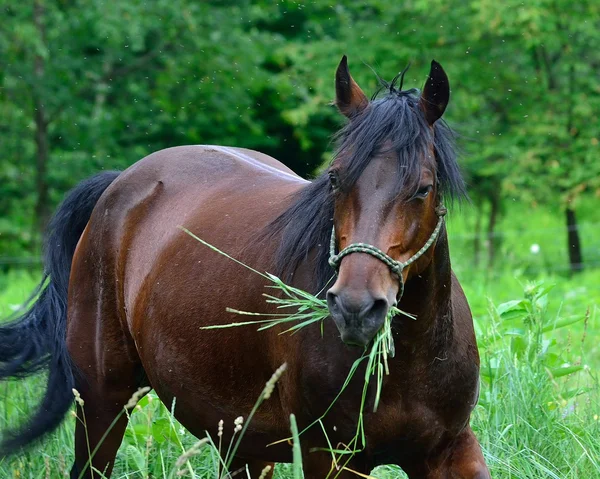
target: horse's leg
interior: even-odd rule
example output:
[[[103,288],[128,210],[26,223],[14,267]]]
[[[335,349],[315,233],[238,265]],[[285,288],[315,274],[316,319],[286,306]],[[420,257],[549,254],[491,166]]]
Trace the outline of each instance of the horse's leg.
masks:
[[[455,479],[490,479],[491,477],[483,456],[480,445],[470,427],[467,427],[459,436],[453,444],[451,455],[449,459],[449,477]]]
[[[127,423],[127,416],[124,411],[124,407],[136,389],[123,387],[118,390],[108,390],[107,386],[111,388],[119,386],[115,384],[97,384],[79,385],[80,393],[84,403],[83,407],[78,405],[76,409],[77,417],[75,432],[75,462],[71,472],[71,479],[84,478],[97,478],[101,476],[90,471],[90,466],[102,472],[109,477],[114,465],[114,460],[118,449],[121,443]]]
[[[267,466],[270,466],[270,470],[262,477],[265,479],[271,479],[273,475],[274,463],[242,459],[243,458],[235,457],[228,471],[232,474],[236,473],[234,478],[247,479],[259,479]]]
[[[483,457],[480,446],[471,429],[468,426],[458,437],[453,440],[449,447],[444,448],[437,454],[431,456],[425,460],[407,465],[401,465],[410,479],[490,479],[491,477]]]
[[[147,380],[132,339],[123,328],[115,311],[116,300],[109,298],[95,299],[93,286],[88,288],[84,287],[78,290],[74,300],[70,302],[67,342],[71,357],[76,367],[76,388],[79,392],[84,403],[76,408],[77,416],[75,435],[75,461],[71,474],[72,479],[81,477],[87,479],[100,477],[91,470],[89,466],[102,472],[108,477],[112,471],[116,454],[121,442],[127,423],[124,407],[140,387],[147,385]],[[76,271],[72,278],[79,279]]]

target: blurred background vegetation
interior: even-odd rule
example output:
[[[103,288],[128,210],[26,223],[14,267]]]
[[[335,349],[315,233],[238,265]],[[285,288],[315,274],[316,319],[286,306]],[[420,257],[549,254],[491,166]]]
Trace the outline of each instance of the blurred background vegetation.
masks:
[[[333,73],[342,54],[348,54],[353,74],[366,92],[377,89],[376,77],[364,62],[388,79],[411,62],[405,87],[422,86],[432,57],[443,64],[452,82],[452,100],[445,119],[461,134],[462,162],[473,204],[462,212],[469,222],[461,230],[469,267],[491,267],[513,257],[521,267],[573,271],[600,265],[599,241],[592,231],[600,227],[600,214],[595,206],[600,198],[600,118],[600,29],[600,3],[591,0],[573,3],[565,0],[451,2],[438,0],[335,2],[328,1],[160,0],[146,1],[2,0],[0,32],[0,263],[38,260],[40,231],[63,194],[77,182],[103,169],[124,169],[150,152],[166,147],[194,143],[234,145],[257,149],[276,157],[303,176],[309,176],[330,158],[330,136],[341,124],[340,116],[330,104],[333,97]],[[513,235],[527,247],[521,249],[507,235]]]
[[[449,76],[453,94],[444,118],[457,130],[471,202],[450,208],[449,227],[453,263],[474,311],[482,358],[482,399],[473,419],[496,477],[596,477],[600,472],[598,445],[600,398],[595,370],[600,364],[600,346],[593,339],[600,331],[597,306],[600,302],[600,28],[600,4],[597,0],[469,1],[450,0],[364,1],[135,0],[0,0],[0,317],[5,317],[27,296],[40,276],[41,231],[64,193],[81,180],[101,170],[123,169],[159,148],[196,143],[241,146],[267,152],[307,178],[313,176],[331,157],[331,136],[343,123],[332,105],[334,71],[342,55],[348,54],[352,73],[367,94],[376,90],[378,81],[368,65],[388,80],[411,62],[404,87],[422,87],[431,59],[441,62]],[[29,457],[5,464],[5,474],[46,467],[35,450]],[[35,395],[27,389],[1,408],[8,419]],[[71,433],[63,431],[49,451],[64,451]],[[544,334],[531,343],[532,328],[544,328]]]

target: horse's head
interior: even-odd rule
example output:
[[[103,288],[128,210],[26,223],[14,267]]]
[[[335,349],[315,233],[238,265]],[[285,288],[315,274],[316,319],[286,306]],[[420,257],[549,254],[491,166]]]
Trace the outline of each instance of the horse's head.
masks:
[[[388,94],[370,102],[351,76],[345,55],[336,72],[336,106],[350,121],[340,133],[338,152],[328,171],[334,200],[334,230],[332,241],[332,266],[338,269],[337,280],[327,294],[328,307],[345,343],[364,346],[369,343],[383,324],[390,307],[395,305],[406,281],[425,270],[431,262],[444,211],[440,201],[442,188],[446,186],[461,188],[460,178],[455,161],[443,162],[436,157],[451,154],[450,139],[450,132],[442,122],[436,123],[443,114],[449,99],[448,78],[440,65],[434,61],[420,97],[415,90],[403,91],[395,85],[404,72],[384,87]],[[430,248],[423,248],[430,241]]]

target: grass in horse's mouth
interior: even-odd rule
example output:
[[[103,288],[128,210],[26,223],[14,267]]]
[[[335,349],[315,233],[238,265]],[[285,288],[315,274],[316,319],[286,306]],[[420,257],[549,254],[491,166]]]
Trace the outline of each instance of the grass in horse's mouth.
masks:
[[[394,357],[395,352],[391,326],[391,322],[394,317],[401,314],[416,319],[413,315],[402,311],[396,307],[391,307],[382,326],[371,343],[365,349],[363,353],[351,366],[346,379],[338,394],[323,414],[315,421],[300,431],[300,435],[316,424],[320,425],[327,439],[329,446],[326,450],[332,454],[334,465],[339,468],[337,455],[350,457],[363,450],[366,444],[364,432],[363,413],[365,409],[369,385],[374,376],[376,380],[373,411],[376,412],[380,402],[384,376],[389,374],[388,358]],[[293,334],[303,328],[318,322],[322,330],[324,320],[330,316],[326,301],[301,289],[288,285],[276,276],[269,273],[261,273],[203,240],[184,227],[179,227],[186,233],[207,247],[266,279],[271,283],[268,287],[278,291],[281,295],[263,293],[266,303],[275,305],[279,313],[257,313],[227,308],[227,311],[241,315],[266,318],[248,321],[202,327],[199,329],[217,329],[253,325],[259,325],[258,332],[280,325],[286,328],[280,334],[288,333]],[[361,363],[367,361],[358,418],[356,434],[344,449],[334,449],[328,439],[322,421],[349,384]],[[287,441],[288,437],[280,442]]]

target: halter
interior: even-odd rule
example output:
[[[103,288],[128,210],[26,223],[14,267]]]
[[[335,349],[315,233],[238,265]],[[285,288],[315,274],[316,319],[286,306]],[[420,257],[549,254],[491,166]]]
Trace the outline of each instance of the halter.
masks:
[[[337,274],[341,260],[346,256],[352,253],[365,253],[373,256],[387,265],[392,272],[398,277],[400,284],[400,289],[397,298],[398,303],[404,292],[404,280],[402,276],[403,269],[410,265],[422,256],[435,242],[441,230],[447,209],[441,204],[436,207],[435,212],[439,219],[435,228],[428,240],[416,253],[404,262],[397,261],[375,246],[365,243],[355,243],[351,244],[346,247],[336,255],[336,240],[335,227],[332,228],[330,244],[330,254],[329,263]]]

